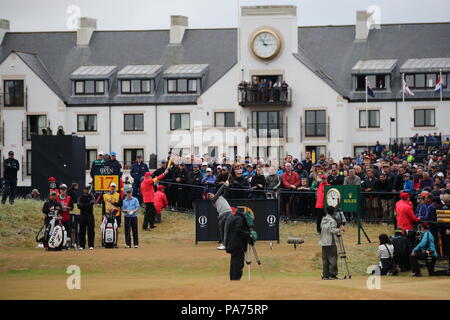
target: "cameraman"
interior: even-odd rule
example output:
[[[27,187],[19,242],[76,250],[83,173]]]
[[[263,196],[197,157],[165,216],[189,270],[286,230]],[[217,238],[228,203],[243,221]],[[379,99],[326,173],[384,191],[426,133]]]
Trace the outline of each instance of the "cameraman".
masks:
[[[412,275],[416,277],[421,277],[422,275],[420,269],[419,262],[418,264],[419,259],[425,259],[427,268],[430,276],[434,275],[434,270],[437,254],[434,243],[434,238],[429,229],[429,223],[423,223],[418,227],[422,233],[422,237],[421,241],[412,251],[410,258],[410,262],[413,273]]]

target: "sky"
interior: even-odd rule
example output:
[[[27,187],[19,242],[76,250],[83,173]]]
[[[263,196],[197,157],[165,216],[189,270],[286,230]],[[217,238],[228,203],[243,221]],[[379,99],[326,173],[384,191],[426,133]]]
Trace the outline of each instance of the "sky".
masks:
[[[168,29],[170,25],[170,15],[184,15],[189,17],[189,28],[233,28],[238,26],[238,6],[245,6],[282,4],[297,5],[298,26],[329,25],[346,25],[355,23],[355,11],[367,9],[371,6],[377,6],[381,23],[450,22],[450,5],[449,0],[315,0],[186,0],[37,0],[0,0],[0,18],[10,20],[10,31],[62,31],[76,29],[76,16],[97,18],[97,30],[131,30]]]

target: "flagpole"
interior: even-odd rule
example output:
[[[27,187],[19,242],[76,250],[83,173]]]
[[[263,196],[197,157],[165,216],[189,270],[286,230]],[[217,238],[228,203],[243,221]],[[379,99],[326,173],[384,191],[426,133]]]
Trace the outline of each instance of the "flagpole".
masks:
[[[369,138],[368,123],[369,119],[368,112],[368,78],[366,75],[365,80],[365,90],[366,110],[366,126],[367,150],[369,156],[370,156],[369,147]]]
[[[442,69],[440,69],[440,78],[439,76],[440,84],[440,100],[442,103],[443,89],[443,84],[442,73]]]
[[[406,74],[402,73],[402,98],[404,104],[405,101],[405,75]]]

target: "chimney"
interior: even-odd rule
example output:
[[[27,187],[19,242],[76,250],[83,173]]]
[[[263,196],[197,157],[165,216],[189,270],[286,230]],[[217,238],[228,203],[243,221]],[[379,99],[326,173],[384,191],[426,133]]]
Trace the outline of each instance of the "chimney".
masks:
[[[367,11],[363,10],[365,11],[356,11],[356,19],[355,36],[355,40],[364,41],[368,39],[369,31],[368,22],[368,18],[372,15],[367,12]]]
[[[83,17],[79,17],[78,20],[77,41],[77,46],[88,46],[93,33],[96,30],[97,26],[97,20],[93,18]]]
[[[184,16],[177,15],[173,15],[171,16],[170,37],[170,44],[181,44],[183,40],[184,34],[188,26],[188,17]]]
[[[4,19],[0,19],[0,47],[2,43],[5,35],[10,29],[10,24],[9,20]]]

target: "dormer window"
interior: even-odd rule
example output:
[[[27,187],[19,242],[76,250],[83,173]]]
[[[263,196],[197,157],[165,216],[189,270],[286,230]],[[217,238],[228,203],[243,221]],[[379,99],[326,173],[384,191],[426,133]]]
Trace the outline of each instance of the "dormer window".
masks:
[[[120,93],[125,95],[148,94],[155,94],[155,88],[156,80],[162,68],[162,65],[127,65],[118,72],[117,76],[119,80],[119,89]]]
[[[165,71],[163,75],[165,79],[165,92],[168,94],[201,94],[202,81],[205,81],[208,68],[208,64],[184,64],[182,65],[175,65],[171,66]]]
[[[414,74],[405,74],[405,81],[410,88],[417,89],[434,89],[436,85],[437,80],[439,76],[439,73],[418,73]],[[442,77],[444,85],[447,83],[448,75],[447,73],[442,73]]]
[[[118,67],[114,66],[82,66],[77,69],[71,74],[71,78],[73,83],[73,91],[74,95],[78,96],[83,95],[108,95],[108,90],[107,90],[111,77]]]
[[[405,81],[409,88],[415,89],[434,90],[439,76],[442,73],[442,80],[445,88],[449,79],[450,67],[450,58],[431,58],[409,59],[401,66],[400,73],[404,74]]]
[[[360,60],[356,63],[352,69],[353,83],[354,83],[353,87],[355,91],[365,91],[366,87],[366,77],[371,86],[373,90],[390,90],[390,86],[391,76],[393,70],[396,66],[398,60],[392,59],[377,59],[373,60]]]

